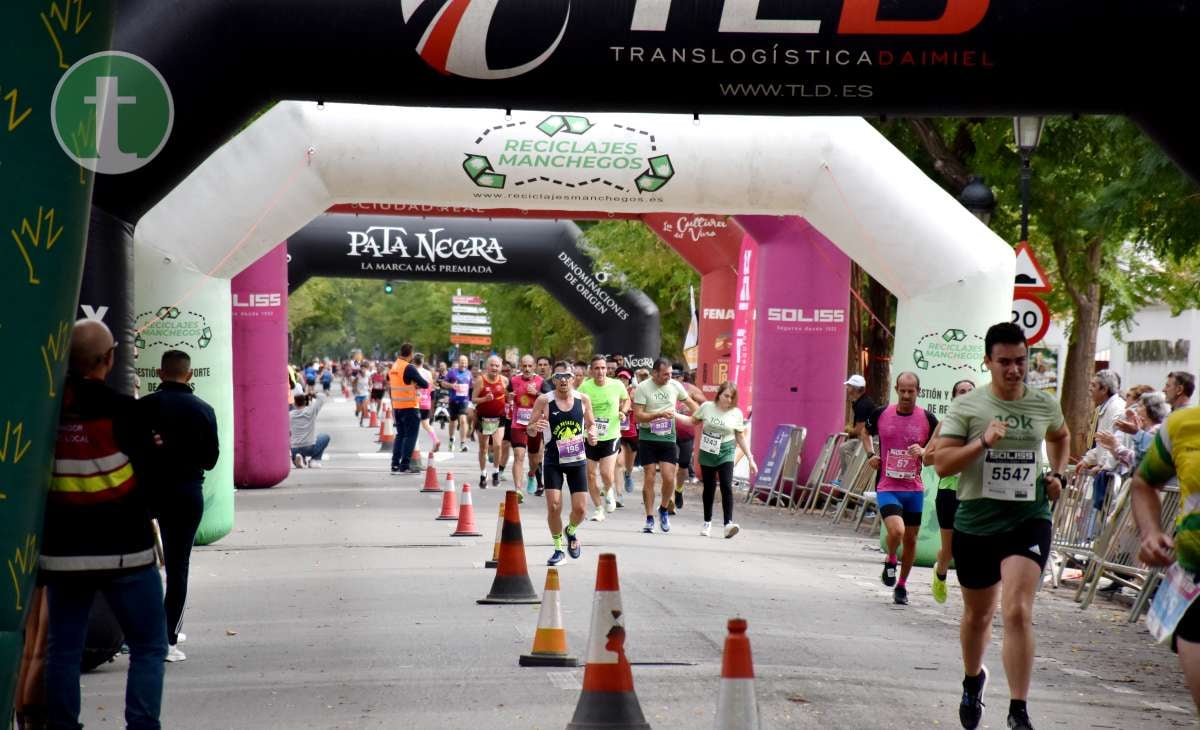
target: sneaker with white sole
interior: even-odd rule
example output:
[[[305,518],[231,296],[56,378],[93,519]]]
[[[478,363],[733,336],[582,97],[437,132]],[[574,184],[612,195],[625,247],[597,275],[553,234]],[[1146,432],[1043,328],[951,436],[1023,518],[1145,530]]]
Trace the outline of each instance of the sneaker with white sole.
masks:
[[[733,537],[740,531],[740,527],[735,523],[727,523],[724,527],[724,536],[727,540]]]
[[[310,460],[307,464],[307,468],[313,468],[318,469],[323,468],[321,460]]]
[[[702,527],[700,531],[700,535],[706,537],[710,537],[711,533],[712,522],[704,522]]]
[[[186,660],[186,656],[177,646],[169,646],[167,654],[165,658],[165,662],[178,662]]]
[[[603,505],[595,508],[593,515],[590,519],[593,521],[602,522],[606,517],[606,513]]]
[[[611,489],[609,490],[605,499],[605,510],[609,513],[615,511],[617,504],[616,500]]]
[[[296,468],[304,468],[304,457],[298,453],[293,456],[293,463]]]

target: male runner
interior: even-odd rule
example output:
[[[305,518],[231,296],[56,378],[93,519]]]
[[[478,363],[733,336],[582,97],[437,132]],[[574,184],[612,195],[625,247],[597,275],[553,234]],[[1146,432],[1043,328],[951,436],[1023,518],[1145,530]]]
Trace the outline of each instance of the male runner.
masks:
[[[869,459],[869,465],[877,471],[877,503],[886,531],[887,554],[882,575],[883,585],[894,588],[894,603],[908,605],[906,585],[915,557],[924,504],[924,485],[921,476],[926,447],[937,426],[937,419],[928,411],[915,405],[920,386],[918,375],[903,371],[897,378],[895,386],[898,400],[895,404],[875,409],[867,419],[865,429],[860,438]],[[897,552],[903,542],[903,556],[898,583],[896,578]],[[880,436],[879,454],[875,454],[870,436]]]
[[[535,373],[534,357],[525,354],[520,361],[520,372],[514,376],[510,382],[513,410],[511,432],[511,440],[513,455],[513,485],[517,490],[524,481],[528,493],[532,493],[542,488],[542,475],[540,471],[542,434],[529,428],[533,408],[541,391],[543,378]],[[530,461],[530,470],[526,476],[525,461],[527,453]]]
[[[621,417],[621,454],[620,458],[622,466],[624,489],[626,494],[631,494],[633,490],[633,469],[638,447],[637,434],[637,425],[633,420],[631,412],[622,412]],[[632,372],[627,369],[619,369],[617,375],[617,379],[625,387],[631,403],[634,387],[631,383],[633,376]]]
[[[634,392],[633,401],[634,419],[639,426],[638,439],[640,459],[644,474],[643,498],[647,517],[643,532],[652,533],[654,528],[653,506],[655,495],[654,483],[656,474],[661,474],[661,503],[658,509],[660,528],[663,533],[670,531],[668,511],[673,502],[678,454],[676,442],[676,401],[684,401],[693,413],[700,407],[681,385],[671,377],[672,365],[670,361],[660,357],[654,363],[651,377],[641,383]]]
[[[942,424],[933,459],[939,477],[960,473],[952,549],[964,602],[960,633],[965,674],[959,711],[961,726],[969,730],[979,726],[988,674],[982,660],[991,636],[993,616],[999,598],[1004,622],[1003,657],[1010,694],[1008,729],[1033,730],[1026,707],[1035,653],[1032,619],[1034,598],[1050,549],[1052,533],[1050,503],[1060,495],[1069,451],[1069,433],[1057,400],[1046,392],[1025,387],[1028,351],[1022,329],[1006,322],[992,326],[985,335],[985,365],[991,373],[991,383],[953,400]],[[1042,476],[1041,447],[1044,440],[1050,463],[1050,474]]]
[[[624,386],[618,380],[607,378],[607,362],[603,356],[594,356],[590,367],[592,377],[585,380],[578,390],[588,397],[591,403],[598,433],[596,445],[587,447],[587,465],[588,487],[595,511],[591,519],[595,521],[604,521],[607,512],[612,512],[619,506],[623,506],[613,487],[615,467],[620,445],[620,418],[629,408],[629,396]]]
[[[462,453],[467,451],[467,412],[471,397],[472,376],[469,365],[469,358],[465,355],[461,355],[458,359],[458,367],[449,369],[439,384],[443,388],[450,391],[449,406],[449,412],[450,418],[448,427],[449,439],[449,451],[454,452],[454,435],[456,426],[458,427]]]
[[[550,358],[546,356],[541,356],[537,358],[537,373],[542,379],[543,383],[541,387],[541,392],[546,393],[553,392],[554,386],[552,376],[553,371],[552,362]]]
[[[582,361],[575,361],[573,365],[573,387],[577,390],[581,387],[586,377],[588,364]]]
[[[501,359],[493,354],[487,359],[485,371],[481,373],[475,384],[472,401],[475,405],[479,443],[478,461],[480,468],[480,489],[487,489],[487,478],[486,474],[489,451],[492,456],[492,486],[499,486],[501,452],[503,440],[503,426],[501,422],[504,414],[507,399],[508,381],[501,374]]]
[[[573,373],[569,363],[558,362],[553,377],[555,389],[552,393],[540,395],[531,413],[532,426],[535,430],[546,434],[546,454],[544,464],[548,525],[556,548],[546,564],[555,565],[563,560],[562,489],[565,481],[571,494],[571,509],[569,521],[565,531],[567,538],[567,551],[572,558],[578,558],[581,553],[577,530],[583,521],[587,498],[586,447],[596,443],[597,433],[589,398],[573,390]]]
[[[513,404],[511,379],[513,367],[506,359],[502,365],[501,374],[507,383],[506,387],[505,410],[500,422],[503,432],[497,466],[500,481],[506,479],[507,467],[512,453],[511,428]],[[519,495],[522,501],[524,495]]]

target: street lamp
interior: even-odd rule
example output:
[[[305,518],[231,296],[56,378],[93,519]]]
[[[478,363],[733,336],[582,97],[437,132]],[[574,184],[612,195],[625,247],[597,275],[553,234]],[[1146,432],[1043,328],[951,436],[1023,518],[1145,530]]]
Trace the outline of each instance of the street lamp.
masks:
[[[1038,146],[1045,124],[1045,118],[1040,116],[1015,116],[1014,121],[1014,134],[1022,162],[1021,173],[1021,200],[1022,204],[1021,223],[1021,241],[1025,243],[1028,239],[1028,224],[1029,192],[1032,173],[1031,168],[1031,156]]]
[[[966,186],[962,190],[958,199],[960,203],[981,221],[984,225],[988,224],[996,206],[996,199],[992,190],[986,184],[983,176],[970,175]]]

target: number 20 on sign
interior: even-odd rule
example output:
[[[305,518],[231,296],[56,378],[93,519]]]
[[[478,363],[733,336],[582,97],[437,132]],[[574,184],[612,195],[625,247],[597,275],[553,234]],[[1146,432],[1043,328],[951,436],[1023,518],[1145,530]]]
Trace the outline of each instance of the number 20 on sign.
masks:
[[[1041,341],[1047,333],[1050,322],[1050,312],[1044,301],[1032,294],[1020,294],[1014,297],[1012,309],[1012,322],[1020,327],[1026,336],[1027,344],[1031,346]]]

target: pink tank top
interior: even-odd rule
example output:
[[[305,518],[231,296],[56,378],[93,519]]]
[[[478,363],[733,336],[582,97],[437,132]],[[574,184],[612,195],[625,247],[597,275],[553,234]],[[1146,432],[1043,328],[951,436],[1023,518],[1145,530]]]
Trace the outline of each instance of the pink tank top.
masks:
[[[877,491],[925,491],[921,477],[922,463],[920,458],[909,455],[908,448],[912,445],[925,445],[931,435],[929,421],[924,410],[917,406],[910,415],[898,415],[895,405],[890,405],[881,413],[877,426],[880,444],[881,474],[877,487]]]

